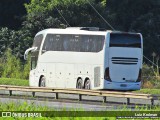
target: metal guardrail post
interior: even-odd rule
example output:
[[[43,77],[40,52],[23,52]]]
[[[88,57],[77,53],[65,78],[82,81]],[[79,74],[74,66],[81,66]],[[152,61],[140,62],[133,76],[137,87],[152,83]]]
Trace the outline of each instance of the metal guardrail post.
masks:
[[[55,99],[58,99],[58,93],[55,93]]]
[[[35,92],[32,92],[32,96],[35,97]]]
[[[153,107],[154,103],[154,99],[151,99],[151,104]]]
[[[127,105],[131,104],[130,103],[130,98],[127,98]]]
[[[9,90],[9,95],[12,96],[12,90]]]
[[[105,96],[103,96],[103,103],[106,103],[107,97]]]
[[[82,99],[82,94],[79,94],[79,99],[77,100],[81,101]]]

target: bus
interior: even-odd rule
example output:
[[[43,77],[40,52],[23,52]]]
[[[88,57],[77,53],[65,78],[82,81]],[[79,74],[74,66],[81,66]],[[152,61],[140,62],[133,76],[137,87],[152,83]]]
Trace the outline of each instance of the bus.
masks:
[[[52,28],[43,30],[36,34],[33,42],[33,46],[25,51],[24,57],[26,58],[29,52],[31,52],[31,68],[29,78],[29,86],[42,87],[66,88],[89,89],[100,89],[123,90],[139,90],[141,87],[141,73],[142,69],[143,47],[143,39],[141,34],[139,33],[124,32],[118,31],[102,30],[98,28],[90,27],[81,27],[77,28],[73,28],[57,29]]]

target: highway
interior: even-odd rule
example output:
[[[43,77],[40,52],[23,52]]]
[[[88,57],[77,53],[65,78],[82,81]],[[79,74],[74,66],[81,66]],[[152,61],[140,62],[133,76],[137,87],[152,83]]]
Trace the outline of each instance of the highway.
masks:
[[[107,102],[105,103],[101,102],[103,101],[103,97],[93,96],[82,96],[82,101],[78,101],[78,95],[68,94],[59,94],[59,99],[55,99],[55,93],[44,93],[38,92],[35,97],[32,97],[32,93],[30,92],[13,91],[12,94],[14,95],[10,96],[9,95],[9,91],[1,90],[0,91],[0,102],[5,103],[12,102],[16,102],[21,103],[26,102],[29,104],[33,103],[36,105],[46,106],[49,107],[59,110],[64,108],[68,110],[70,109],[74,110],[73,109],[87,110],[85,111],[91,110],[95,111],[112,110],[116,110],[121,109],[125,106],[124,105],[128,108],[130,108],[134,110],[136,105],[146,104],[146,105],[150,105],[150,100],[138,99],[131,99],[130,102],[131,103],[130,105],[126,105],[126,98],[119,98],[111,97],[107,97]],[[155,105],[160,104],[160,100],[155,100]],[[143,106],[145,105],[141,105]]]

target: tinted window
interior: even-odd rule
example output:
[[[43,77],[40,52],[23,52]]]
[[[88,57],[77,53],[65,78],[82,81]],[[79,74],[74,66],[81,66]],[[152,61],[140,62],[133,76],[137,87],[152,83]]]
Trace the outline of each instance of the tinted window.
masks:
[[[43,47],[43,50],[50,51],[67,51],[84,52],[98,52],[102,50],[104,43],[104,38],[105,40],[104,36],[87,35],[60,35],[48,34],[46,37]]]
[[[130,47],[141,48],[141,38],[139,34],[129,34],[115,33],[111,33],[110,36],[110,47]]]
[[[31,55],[31,70],[36,68],[37,64],[38,57],[39,51],[35,50],[37,51],[32,52]]]
[[[39,35],[34,38],[33,47],[37,47],[36,51],[33,51],[31,54],[31,69],[35,69],[37,65],[38,55],[39,55],[39,51],[41,44],[41,43],[43,39],[43,35],[41,35],[43,34]]]
[[[43,37],[42,33],[41,35],[39,35],[34,38],[33,47],[38,47],[37,50],[41,49],[40,48],[40,47]]]

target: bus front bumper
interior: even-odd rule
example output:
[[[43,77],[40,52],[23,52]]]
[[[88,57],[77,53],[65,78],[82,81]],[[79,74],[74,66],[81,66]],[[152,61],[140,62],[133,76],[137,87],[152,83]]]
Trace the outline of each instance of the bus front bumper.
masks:
[[[120,90],[140,90],[141,86],[141,82],[134,82],[130,83],[126,82],[110,82],[106,80],[105,79],[104,85],[104,89]]]

